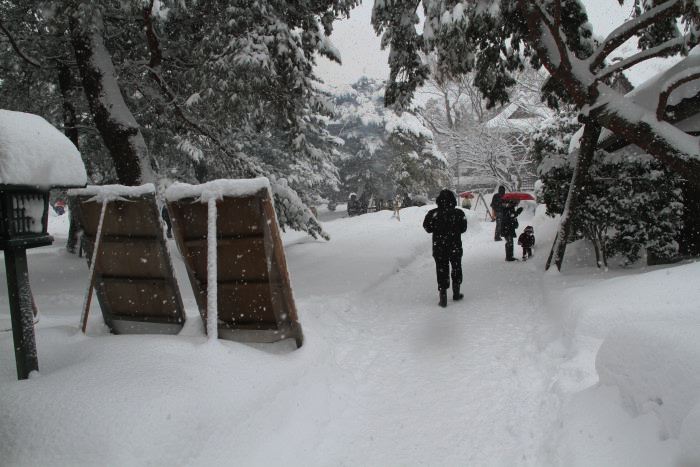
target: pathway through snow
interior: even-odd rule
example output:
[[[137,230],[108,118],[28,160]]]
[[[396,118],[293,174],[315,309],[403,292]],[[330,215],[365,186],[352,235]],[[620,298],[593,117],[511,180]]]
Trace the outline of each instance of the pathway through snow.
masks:
[[[548,390],[553,368],[540,358],[537,342],[550,325],[542,302],[541,274],[535,273],[537,263],[505,263],[503,245],[492,241],[492,224],[481,224],[472,219],[464,243],[464,301],[448,303],[447,309],[438,308],[434,264],[430,254],[429,236],[419,229],[425,209],[418,209],[402,216],[415,243],[407,245],[400,233],[375,225],[370,235],[376,244],[368,247],[365,239],[353,239],[356,230],[332,228],[333,243],[364,242],[368,255],[386,262],[384,270],[375,273],[357,266],[367,263],[350,255],[314,261],[303,267],[316,268],[318,277],[328,277],[341,271],[341,275],[363,275],[370,282],[378,276],[380,281],[365,286],[361,293],[316,290],[318,284],[294,281],[298,296],[303,297],[302,307],[324,326],[327,341],[338,343],[330,348],[336,364],[354,377],[353,399],[360,409],[329,415],[324,430],[330,429],[338,436],[325,436],[331,445],[322,450],[330,458],[358,465],[369,459],[379,465],[446,463],[450,464],[493,465],[538,464],[541,447],[555,418],[557,401]],[[309,278],[308,271],[300,271],[299,261],[292,261],[294,277]],[[288,249],[293,259],[299,256],[298,246]],[[312,299],[306,299],[309,288],[319,294]],[[343,258],[351,259],[351,264],[343,265]],[[332,310],[344,310],[341,318]],[[359,222],[351,218],[336,222]],[[348,282],[359,283],[355,277]]]
[[[189,321],[180,336],[104,336],[93,311],[90,338],[76,334],[80,296],[88,272],[81,260],[50,250],[30,254],[33,284],[42,316],[38,336],[41,377],[16,383],[9,333],[0,334],[0,437],[9,441],[0,445],[0,457],[13,463],[144,463],[269,465],[276,462],[297,465],[540,465],[548,462],[544,448],[557,415],[558,397],[548,388],[556,363],[540,352],[538,343],[551,327],[542,300],[540,262],[504,263],[503,243],[492,242],[492,223],[481,224],[472,217],[464,242],[465,300],[439,309],[429,236],[419,226],[428,207],[403,210],[401,223],[384,212],[326,223],[332,242],[319,242],[288,234],[287,253],[306,343],[299,351],[290,351],[293,345],[252,346],[222,341],[220,345],[203,347],[204,337],[187,282],[180,278]],[[61,271],[65,270],[79,271],[71,281]]]

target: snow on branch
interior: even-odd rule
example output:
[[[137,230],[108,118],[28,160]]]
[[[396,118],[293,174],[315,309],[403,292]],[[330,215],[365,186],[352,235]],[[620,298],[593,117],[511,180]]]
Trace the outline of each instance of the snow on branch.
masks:
[[[681,71],[667,80],[661,87],[656,111],[657,119],[661,121],[664,120],[666,106],[667,108],[668,99],[673,91],[684,84],[695,80],[700,79],[700,67],[693,67]]]
[[[562,35],[560,26],[561,22],[550,16],[540,2],[534,2],[530,8],[532,13],[536,9],[536,16],[538,23],[546,25],[546,31],[542,31],[541,40],[540,42],[548,52],[547,55],[550,61],[555,68],[563,68],[570,69],[571,67],[565,39]],[[556,46],[557,59],[553,54],[554,51],[552,45]]]
[[[598,67],[602,65],[608,55],[641,30],[669,16],[677,14],[682,10],[683,0],[668,1],[656,6],[630,21],[626,22],[611,32],[605,39],[600,46],[591,57],[590,71],[594,72]]]
[[[596,76],[597,81],[603,80],[615,73],[629,68],[637,64],[655,57],[666,55],[674,52],[678,52],[686,48],[692,48],[700,42],[700,38],[698,35],[698,30],[694,30],[685,35],[665,42],[657,46],[640,52],[603,69]]]

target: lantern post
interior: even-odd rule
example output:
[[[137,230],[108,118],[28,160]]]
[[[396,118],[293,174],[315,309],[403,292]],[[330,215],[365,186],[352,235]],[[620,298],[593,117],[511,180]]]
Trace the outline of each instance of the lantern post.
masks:
[[[19,379],[26,379],[32,371],[38,371],[38,362],[34,332],[34,307],[28,273],[26,249],[50,245],[54,239],[47,233],[49,192],[32,186],[0,184],[0,248],[4,251],[6,272],[17,372]]]

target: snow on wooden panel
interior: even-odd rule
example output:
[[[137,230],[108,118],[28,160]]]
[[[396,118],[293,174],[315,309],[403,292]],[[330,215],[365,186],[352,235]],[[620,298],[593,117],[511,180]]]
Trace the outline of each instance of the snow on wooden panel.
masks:
[[[165,196],[168,201],[175,201],[186,198],[197,198],[206,203],[210,198],[220,199],[225,196],[234,197],[240,197],[251,196],[257,193],[261,190],[266,190],[271,193],[270,183],[268,179],[264,177],[250,179],[224,179],[216,180],[199,185],[192,185],[184,183],[175,183],[166,190]]]
[[[63,134],[40,116],[31,114],[0,109],[0,184],[29,185],[46,187],[51,186],[84,186],[87,181],[86,171],[79,152],[73,143]]]
[[[128,186],[115,184],[111,185],[91,185],[81,189],[75,189],[69,190],[69,196],[88,196],[93,197],[93,200],[100,202],[117,200],[121,198],[136,197],[143,196],[149,194],[155,193],[155,186],[151,183],[138,186]]]

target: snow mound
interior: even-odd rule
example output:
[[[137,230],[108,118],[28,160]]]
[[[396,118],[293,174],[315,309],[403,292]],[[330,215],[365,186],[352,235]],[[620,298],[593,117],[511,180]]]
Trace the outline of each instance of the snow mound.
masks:
[[[175,183],[166,190],[165,196],[168,201],[175,201],[186,198],[196,198],[204,202],[212,198],[219,199],[223,198],[224,196],[239,197],[251,196],[264,189],[271,192],[270,182],[265,176],[252,179],[220,179],[198,185],[193,185],[185,183]]]
[[[74,144],[62,133],[41,117],[37,115],[0,109],[0,184],[30,185],[43,187],[56,186],[84,186],[87,182],[87,175],[80,154]]]
[[[690,264],[666,268],[642,274],[606,279],[586,287],[568,290],[564,314],[568,333],[603,338],[614,328],[624,324],[647,321],[664,321],[671,323],[700,325],[700,316],[697,305],[700,301],[700,288],[697,284],[700,279],[700,261]],[[601,304],[601,297],[605,297],[605,301]]]
[[[138,186],[128,186],[115,184],[113,185],[91,185],[81,189],[73,189],[68,192],[69,196],[92,196],[94,200],[100,202],[117,200],[121,198],[130,197],[136,197],[145,195],[155,193],[155,186],[151,183]]]
[[[700,401],[700,325],[685,325],[660,322],[649,322],[623,326],[614,330],[603,342],[596,360],[596,367],[602,384],[618,387],[625,407],[635,415],[654,412],[664,424],[665,436],[678,437],[684,420],[689,413]]]

